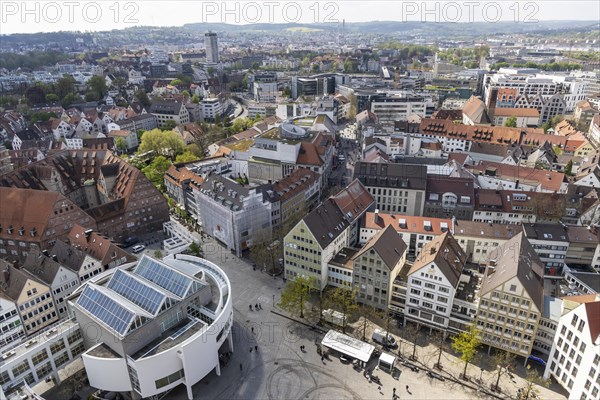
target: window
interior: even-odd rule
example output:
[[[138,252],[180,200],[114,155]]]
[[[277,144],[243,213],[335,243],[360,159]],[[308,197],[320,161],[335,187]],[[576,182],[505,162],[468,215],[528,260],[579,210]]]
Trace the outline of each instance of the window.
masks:
[[[27,371],[29,370],[29,364],[27,360],[24,360],[24,361],[18,364],[12,369],[13,375],[15,378]]]
[[[44,349],[32,356],[32,361],[34,365],[36,365],[45,360],[48,359],[48,355],[45,349]]]
[[[159,379],[155,381],[156,389],[159,389],[170,384],[175,382],[180,379],[184,378],[184,370],[182,369],[178,371],[163,378]]]
[[[61,338],[60,340],[50,346],[50,350],[53,355],[65,348],[65,345],[63,340]]]

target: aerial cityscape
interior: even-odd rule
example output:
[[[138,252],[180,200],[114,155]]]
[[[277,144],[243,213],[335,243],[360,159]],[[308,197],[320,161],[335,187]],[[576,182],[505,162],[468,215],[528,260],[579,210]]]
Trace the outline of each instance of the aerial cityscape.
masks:
[[[479,2],[430,1],[200,2],[184,1],[84,2],[2,1],[0,11],[0,400],[58,400],[401,399],[598,400],[600,395],[600,5],[597,1]]]

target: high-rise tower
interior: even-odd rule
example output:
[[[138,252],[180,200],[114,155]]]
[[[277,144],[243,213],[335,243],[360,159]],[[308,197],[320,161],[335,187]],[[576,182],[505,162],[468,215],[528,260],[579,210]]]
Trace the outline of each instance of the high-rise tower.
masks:
[[[219,63],[218,43],[217,34],[213,32],[207,32],[205,35],[206,62],[211,63]]]

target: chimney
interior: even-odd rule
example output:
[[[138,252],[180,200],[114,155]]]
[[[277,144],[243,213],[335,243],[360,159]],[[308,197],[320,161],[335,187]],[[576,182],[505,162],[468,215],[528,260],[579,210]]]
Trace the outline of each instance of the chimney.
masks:
[[[52,256],[52,260],[56,262],[58,262],[58,258],[57,255],[53,254]]]
[[[436,253],[436,249],[435,246],[432,246],[430,249],[430,254],[433,255]]]
[[[90,236],[93,231],[92,229],[86,229],[84,233],[87,239],[88,237],[88,240]]]
[[[45,256],[49,257],[49,254],[48,250],[44,249],[43,251],[42,249],[42,254]]]

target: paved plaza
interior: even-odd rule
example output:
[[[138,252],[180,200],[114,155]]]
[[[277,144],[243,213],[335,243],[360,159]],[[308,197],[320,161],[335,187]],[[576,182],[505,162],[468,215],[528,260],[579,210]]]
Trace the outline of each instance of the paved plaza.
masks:
[[[345,364],[335,357],[322,361],[316,350],[315,341],[320,342],[324,333],[279,314],[286,314],[276,307],[285,285],[281,277],[273,277],[252,268],[250,263],[233,255],[212,240],[204,241],[205,258],[218,264],[228,275],[232,285],[234,300],[234,351],[232,357],[222,369],[220,378],[213,373],[194,386],[194,399],[392,399],[393,387],[400,399],[488,399],[494,397],[476,390],[480,385],[476,383],[471,384],[472,389],[450,379],[443,381],[429,378],[424,369],[417,373],[400,365],[401,372],[398,380],[380,370],[373,371],[381,380],[382,386],[368,382],[362,371],[355,370],[352,364]],[[426,347],[418,346],[419,362],[431,367],[437,360],[437,349],[433,344]],[[445,367],[443,374],[458,376],[464,365],[452,355],[445,353],[442,362]],[[524,381],[517,377],[514,382],[503,376],[500,384],[506,392],[498,398],[514,398],[518,388],[524,386]],[[542,399],[565,399],[564,395],[542,388]],[[185,387],[180,386],[166,397],[175,399],[186,399]],[[495,379],[494,371],[485,371],[482,376],[483,385],[488,387]],[[469,366],[469,374],[477,379],[480,371],[478,367]],[[402,350],[405,355],[409,355],[413,345],[404,344]],[[259,303],[263,310],[256,311],[253,306]],[[306,347],[304,353],[299,349],[302,344]],[[405,389],[408,384],[410,393]]]

